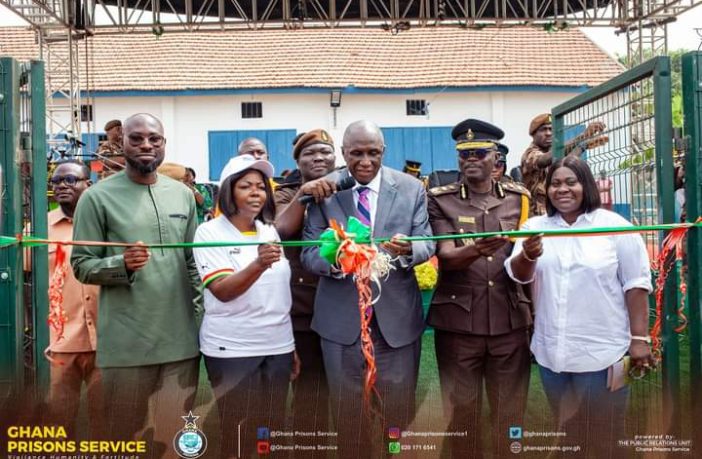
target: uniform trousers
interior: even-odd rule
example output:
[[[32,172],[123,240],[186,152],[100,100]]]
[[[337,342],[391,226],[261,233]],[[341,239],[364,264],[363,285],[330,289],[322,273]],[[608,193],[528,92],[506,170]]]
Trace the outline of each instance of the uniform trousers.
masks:
[[[327,381],[324,368],[320,337],[315,331],[294,331],[296,351],[301,362],[300,374],[292,383],[293,394],[292,407],[293,430],[309,432],[314,431],[327,431],[329,427],[329,398]]]
[[[486,336],[435,330],[435,344],[444,409],[449,419],[448,432],[465,432],[465,435],[448,436],[444,444],[444,452],[450,449],[451,457],[471,458],[482,457],[481,432],[481,415],[483,386],[487,393],[490,411],[493,457],[509,457],[513,455],[509,450],[509,427],[522,425],[529,383],[530,357],[527,328],[500,335]]]

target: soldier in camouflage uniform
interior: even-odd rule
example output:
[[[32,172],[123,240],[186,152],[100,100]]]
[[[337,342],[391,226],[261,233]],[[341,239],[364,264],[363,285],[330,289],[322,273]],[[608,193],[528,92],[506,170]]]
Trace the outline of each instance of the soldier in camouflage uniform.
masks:
[[[120,120],[112,120],[107,122],[104,128],[108,139],[99,143],[97,154],[98,158],[102,164],[102,169],[98,172],[99,180],[108,177],[124,169],[125,165],[125,161],[122,149],[122,124]]]
[[[530,123],[529,132],[533,140],[521,157],[521,170],[524,186],[531,192],[531,199],[530,216],[546,214],[546,186],[545,181],[548,168],[553,161],[553,156],[551,151],[553,135],[551,114],[547,113],[536,116]],[[588,125],[584,132],[567,142],[564,149],[566,154],[582,155],[589,148],[593,148],[607,143],[608,137],[603,134],[606,128],[605,124],[599,121],[594,121]]]
[[[531,194],[531,198],[530,215],[542,215],[546,213],[546,191],[545,182],[547,170],[552,161],[551,149],[552,143],[552,126],[550,114],[541,114],[534,118],[530,123],[529,132],[533,140],[522,156],[521,161],[521,170],[524,184]]]

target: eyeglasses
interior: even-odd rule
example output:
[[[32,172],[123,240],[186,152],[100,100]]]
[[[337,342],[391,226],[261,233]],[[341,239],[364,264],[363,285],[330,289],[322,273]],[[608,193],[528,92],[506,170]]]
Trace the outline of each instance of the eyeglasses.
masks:
[[[128,141],[131,146],[136,147],[140,146],[147,140],[152,146],[157,147],[162,146],[165,140],[164,136],[157,135],[151,135],[147,137],[142,136],[137,134],[127,136]]]
[[[479,149],[465,149],[457,150],[458,154],[461,159],[467,159],[473,156],[480,160],[484,159],[487,155],[497,150],[493,149],[485,149],[481,148]]]
[[[69,186],[74,186],[79,182],[87,180],[87,178],[82,178],[72,175],[66,175],[64,176],[55,176],[50,179],[50,183],[55,186],[57,186],[62,183],[64,183]]]

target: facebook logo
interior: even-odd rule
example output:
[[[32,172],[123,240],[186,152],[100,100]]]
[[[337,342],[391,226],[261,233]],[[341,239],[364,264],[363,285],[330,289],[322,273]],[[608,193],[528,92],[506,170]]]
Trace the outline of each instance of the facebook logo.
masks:
[[[257,439],[260,440],[268,440],[269,438],[269,429],[266,427],[258,427],[257,430]]]
[[[515,440],[521,439],[522,437],[522,428],[519,426],[511,426],[509,429],[509,438]]]

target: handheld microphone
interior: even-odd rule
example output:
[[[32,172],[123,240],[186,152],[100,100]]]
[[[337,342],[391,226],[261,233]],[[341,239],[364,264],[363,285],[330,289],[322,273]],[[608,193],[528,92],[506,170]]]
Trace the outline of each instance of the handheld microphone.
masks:
[[[336,182],[336,192],[337,192],[352,188],[356,183],[355,179],[351,176],[349,176]],[[310,203],[314,202],[314,197],[311,195],[305,195],[299,198],[298,197],[298,202],[303,205],[306,205]]]

